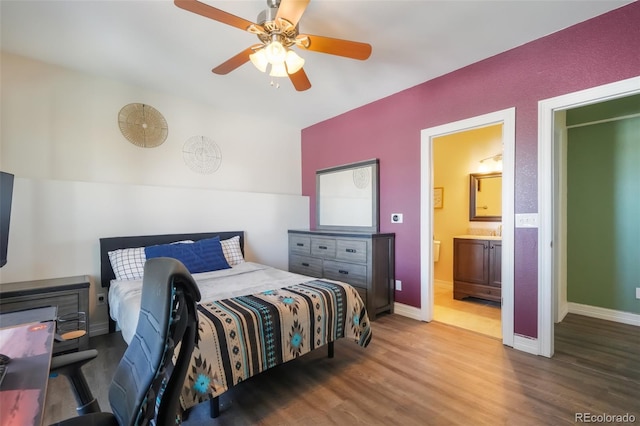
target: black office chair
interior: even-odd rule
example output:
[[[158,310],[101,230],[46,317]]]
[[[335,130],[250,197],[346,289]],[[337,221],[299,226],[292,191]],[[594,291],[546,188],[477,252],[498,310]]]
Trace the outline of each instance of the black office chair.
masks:
[[[59,426],[91,425],[95,426],[118,425],[176,425],[179,398],[196,340],[198,325],[196,306],[201,297],[198,287],[188,271],[180,261],[168,258],[155,258],[147,260],[144,271],[141,306],[136,332],[117,368],[109,390],[109,400],[113,413],[102,413],[79,367],[97,355],[97,350],[92,350],[62,355],[53,358],[51,370],[60,372],[68,378],[73,388],[78,404],[77,412],[82,416],[60,422]],[[174,349],[179,342],[180,347],[175,366],[173,362]]]

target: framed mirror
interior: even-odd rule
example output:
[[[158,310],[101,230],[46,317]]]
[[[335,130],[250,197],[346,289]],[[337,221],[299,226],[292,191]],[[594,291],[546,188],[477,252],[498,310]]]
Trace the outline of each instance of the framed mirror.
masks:
[[[378,232],[379,202],[379,189],[378,184],[379,174],[378,167],[379,163],[378,158],[366,161],[318,170],[316,174],[316,229],[330,230]]]
[[[502,172],[492,172],[490,173],[482,173],[470,174],[469,209],[469,221],[494,221],[498,222],[502,221]]]

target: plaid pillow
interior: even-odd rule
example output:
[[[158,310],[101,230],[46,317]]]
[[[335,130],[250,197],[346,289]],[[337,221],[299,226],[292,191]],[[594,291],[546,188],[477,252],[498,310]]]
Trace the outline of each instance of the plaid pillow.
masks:
[[[112,269],[117,280],[133,280],[142,279],[144,271],[144,265],[146,261],[145,247],[134,248],[120,249],[108,252],[109,259],[112,266]],[[182,244],[193,243],[193,240],[182,240],[171,243],[172,244]]]
[[[221,241],[222,250],[227,261],[230,266],[233,266],[244,262],[243,254],[241,250],[239,242],[240,240],[239,236],[236,236],[229,239]]]
[[[131,280],[142,279],[144,272],[144,266],[146,259],[144,247],[137,248],[121,249],[108,252],[109,259],[116,278],[118,280]]]

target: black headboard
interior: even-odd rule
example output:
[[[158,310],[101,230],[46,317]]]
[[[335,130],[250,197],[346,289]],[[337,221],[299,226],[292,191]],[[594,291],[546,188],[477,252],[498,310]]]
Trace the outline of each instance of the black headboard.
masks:
[[[111,280],[115,279],[108,255],[109,251],[126,248],[144,247],[161,244],[165,244],[183,240],[190,240],[197,241],[203,239],[212,238],[218,236],[223,240],[238,236],[240,237],[240,246],[244,255],[244,231],[228,231],[226,232],[219,232],[197,233],[156,235],[142,236],[132,236],[101,238],[100,241],[101,283],[102,287],[109,287]]]

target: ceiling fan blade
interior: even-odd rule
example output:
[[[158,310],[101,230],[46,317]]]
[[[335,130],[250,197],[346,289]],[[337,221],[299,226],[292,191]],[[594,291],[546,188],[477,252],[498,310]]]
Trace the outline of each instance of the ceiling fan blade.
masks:
[[[302,68],[294,74],[290,74],[289,77],[294,86],[297,91],[303,91],[307,90],[312,86],[306,74]]]
[[[295,27],[306,9],[308,4],[311,0],[281,0],[276,17],[276,19],[283,18],[290,22]]]
[[[297,37],[300,42],[296,45],[302,48],[313,51],[351,58],[353,59],[364,60],[368,59],[372,52],[372,48],[370,44],[345,40],[321,36],[304,34]],[[306,38],[308,42],[303,41]]]
[[[183,9],[217,21],[246,31],[251,25],[257,25],[252,22],[236,16],[195,0],[174,0],[175,5]]]
[[[244,64],[250,60],[249,55],[253,53],[256,46],[251,46],[231,58],[225,62],[212,69],[212,72],[219,75],[225,75],[239,67]]]

